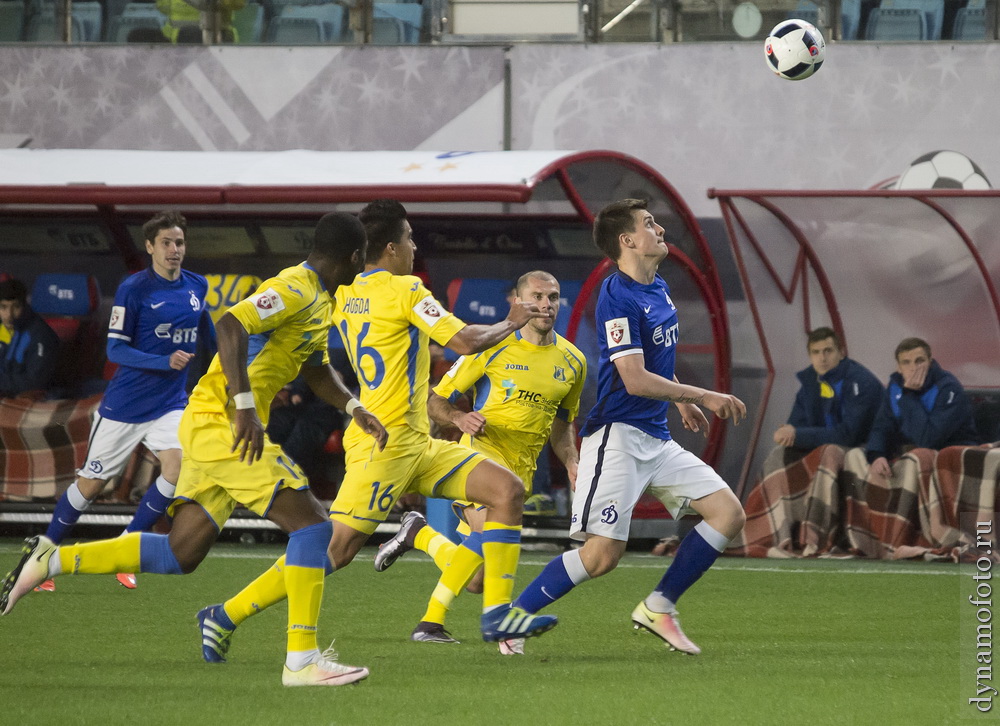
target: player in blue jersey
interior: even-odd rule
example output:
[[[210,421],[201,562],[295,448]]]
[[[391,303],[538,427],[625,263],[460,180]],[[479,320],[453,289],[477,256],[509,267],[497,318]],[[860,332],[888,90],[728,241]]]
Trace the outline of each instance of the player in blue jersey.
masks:
[[[218,353],[191,395],[176,433],[184,454],[172,510],[174,521],[170,534],[132,533],[115,539],[56,547],[47,537],[37,536],[27,540],[18,566],[4,579],[0,595],[0,613],[6,615],[39,581],[56,575],[138,571],[165,574],[187,574],[199,567],[237,504],[271,520],[289,535],[281,574],[288,601],[287,649],[282,681],[285,686],[336,686],[366,678],[368,669],[336,663],[331,651],[320,652],[317,646],[317,627],[325,571],[330,565],[327,552],[333,529],[323,507],[311,493],[304,474],[265,433],[270,404],[278,390],[300,374],[320,398],[350,413],[359,436],[369,437],[371,451],[382,450],[388,437],[384,426],[355,399],[329,364],[327,345],[333,302],[331,291],[353,279],[363,264],[366,246],[365,229],[353,215],[338,213],[325,215],[316,227],[313,248],[305,262],[288,268],[262,283],[255,294],[230,308],[217,323]]]
[[[144,444],[159,460],[161,473],[146,492],[125,532],[148,531],[160,518],[173,498],[181,463],[181,449],[176,431],[187,400],[186,385],[189,362],[194,358],[199,340],[214,354],[216,334],[204,302],[208,284],[203,276],[181,269],[186,250],[186,219],[175,211],[160,212],[142,226],[146,249],[151,259],[150,267],[125,279],[117,290],[110,320],[107,347],[108,360],[119,365],[106,390],[92,425],[86,458],[74,481],[58,502],[45,536],[57,544],[63,541],[83,513],[104,488],[108,480],[121,473],[137,445]],[[134,574],[117,574],[118,581],[130,590],[136,586]],[[55,586],[49,579],[38,588],[50,592]]]
[[[708,432],[708,420],[698,406],[737,424],[746,414],[745,404],[734,396],[679,383],[674,372],[679,331],[677,313],[664,280],[656,272],[669,253],[662,227],[656,223],[644,200],[626,199],[607,205],[594,222],[594,242],[619,268],[603,282],[597,303],[596,320],[600,350],[597,400],[581,431],[583,435],[570,530],[571,538],[584,541],[583,546],[552,560],[518,597],[516,605],[533,614],[566,594],[578,584],[613,571],[626,550],[633,507],[646,490],[661,500],[675,520],[690,508],[704,519],[683,539],[674,561],[652,593],[636,606],[631,617],[635,625],[657,634],[673,649],[696,655],[700,650],[681,630],[675,606],[682,594],[708,569],[742,527],[746,518],[738,499],[713,469],[672,440],[667,424],[669,401],[676,405],[687,430]]]

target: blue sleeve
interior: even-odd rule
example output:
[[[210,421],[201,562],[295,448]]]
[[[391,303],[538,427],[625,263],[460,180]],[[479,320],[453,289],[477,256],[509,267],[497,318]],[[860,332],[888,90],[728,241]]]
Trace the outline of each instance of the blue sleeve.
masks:
[[[809,423],[809,419],[807,411],[807,401],[808,395],[805,386],[800,386],[798,391],[790,414],[787,423],[796,428],[796,442],[798,445],[798,431],[800,427],[805,427]]]
[[[930,412],[926,411],[917,393],[905,390],[899,402],[902,434],[917,447],[935,449],[944,448],[952,439],[972,418],[971,405],[959,383],[953,381],[944,383],[940,389]]]
[[[164,371],[171,370],[169,363],[170,356],[156,355],[142,352],[120,339],[109,337],[107,343],[107,358],[114,363],[139,369]]]
[[[624,295],[607,294],[600,297],[595,316],[598,336],[603,336],[610,357],[627,350],[636,349],[642,350],[641,332],[637,304],[630,298],[626,299]]]
[[[199,322],[198,340],[203,344],[206,355],[210,359],[217,353],[217,339],[215,329],[209,311],[204,307]]]

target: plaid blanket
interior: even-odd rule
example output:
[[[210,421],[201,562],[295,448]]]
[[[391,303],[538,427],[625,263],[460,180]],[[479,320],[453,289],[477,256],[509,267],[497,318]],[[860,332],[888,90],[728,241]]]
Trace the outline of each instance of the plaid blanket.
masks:
[[[34,401],[28,398],[0,399],[0,470],[2,477],[0,484],[0,500],[15,500],[50,499],[61,495],[74,479],[76,468],[82,463],[86,451],[92,416],[101,399],[100,394],[79,400]]]
[[[998,507],[997,492],[1000,482],[1000,448],[976,447],[950,447],[942,450],[914,449],[892,463],[893,476],[886,481],[866,481],[868,466],[863,450],[826,445],[806,454],[778,447],[765,462],[764,476],[745,504],[747,523],[742,534],[731,544],[728,554],[758,557],[858,556],[887,559],[913,558],[958,560],[973,556],[975,519],[992,519]]]

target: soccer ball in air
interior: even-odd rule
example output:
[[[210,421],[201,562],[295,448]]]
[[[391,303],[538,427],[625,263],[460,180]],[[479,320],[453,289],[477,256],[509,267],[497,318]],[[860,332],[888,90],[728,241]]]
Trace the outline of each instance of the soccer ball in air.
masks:
[[[824,60],[825,52],[825,41],[817,28],[808,22],[798,19],[790,19],[776,25],[765,40],[765,54],[768,66],[777,75],[788,80],[804,80],[819,70]]]
[[[991,189],[991,185],[982,170],[965,155],[954,151],[941,150],[928,153],[914,160],[909,167],[900,177],[895,185],[896,189],[910,190],[921,189],[954,189],[977,190]]]

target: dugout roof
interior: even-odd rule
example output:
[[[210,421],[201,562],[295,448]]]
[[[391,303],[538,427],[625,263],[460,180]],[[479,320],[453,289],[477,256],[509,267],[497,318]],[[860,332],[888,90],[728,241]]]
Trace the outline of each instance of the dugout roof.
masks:
[[[734,353],[734,379],[753,378],[763,369],[765,379],[748,405],[752,413],[748,455],[740,487],[754,480],[772,444],[771,433],[788,418],[798,385],[793,374],[809,365],[804,343],[807,331],[826,324],[839,332],[852,358],[867,366],[884,383],[895,369],[893,353],[898,341],[913,335],[929,342],[934,357],[969,389],[1000,389],[1000,191],[786,191],[708,190],[719,202],[746,294],[747,309],[739,324],[756,332],[741,339],[751,343]]]

